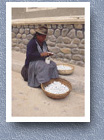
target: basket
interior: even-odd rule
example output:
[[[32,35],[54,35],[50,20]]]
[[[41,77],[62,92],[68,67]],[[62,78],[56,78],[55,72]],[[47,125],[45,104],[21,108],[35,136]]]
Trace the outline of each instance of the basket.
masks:
[[[58,70],[58,73],[62,75],[67,75],[72,74],[74,70],[74,66],[67,64],[57,64],[57,66],[61,65],[65,66],[69,66],[73,69],[69,70]]]
[[[64,98],[71,92],[72,88],[71,83],[63,79],[59,78],[55,79],[51,79],[49,82],[43,83],[41,85],[41,87],[44,93],[49,97],[55,99],[60,99]],[[69,88],[69,91],[65,93],[61,94],[55,94],[45,91],[45,87],[54,82],[54,81],[58,81],[65,85]]]

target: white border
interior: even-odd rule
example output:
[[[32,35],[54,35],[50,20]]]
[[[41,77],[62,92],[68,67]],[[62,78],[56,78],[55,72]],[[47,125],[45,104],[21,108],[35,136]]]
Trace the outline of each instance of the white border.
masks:
[[[90,122],[90,2],[6,2],[6,122]],[[11,77],[12,76],[11,74],[12,70],[11,67],[11,9],[15,7],[33,7],[34,4],[36,8],[37,7],[68,7],[81,8],[81,7],[85,8],[85,116],[83,117],[12,117],[12,111],[11,113],[12,108],[11,103],[12,105],[11,94],[12,89],[11,84],[12,86]]]

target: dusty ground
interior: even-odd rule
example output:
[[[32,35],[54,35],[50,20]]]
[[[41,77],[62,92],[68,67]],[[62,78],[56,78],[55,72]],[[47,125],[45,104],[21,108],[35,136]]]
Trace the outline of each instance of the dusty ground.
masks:
[[[27,85],[27,82],[24,82],[20,74],[20,69],[23,63],[24,63],[25,55],[18,52],[13,52],[13,60],[12,67],[13,65],[12,78],[12,115],[15,116],[42,116],[40,117],[48,116],[55,116],[59,117],[63,116],[76,117],[84,116],[84,104],[85,100],[84,87],[84,68],[79,66],[75,66],[75,70],[73,74],[68,76],[59,76],[71,82],[73,88],[71,92],[66,98],[58,100],[52,99],[46,96],[41,89],[36,88],[32,88]]]

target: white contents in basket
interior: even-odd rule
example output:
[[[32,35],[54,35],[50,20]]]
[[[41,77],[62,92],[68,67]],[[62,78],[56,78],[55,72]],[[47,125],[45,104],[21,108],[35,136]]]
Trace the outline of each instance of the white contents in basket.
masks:
[[[57,68],[59,70],[72,70],[72,67],[63,65],[58,65]]]
[[[55,81],[54,82],[45,87],[45,91],[55,94],[63,94],[69,91],[69,88],[63,84],[59,82]]]

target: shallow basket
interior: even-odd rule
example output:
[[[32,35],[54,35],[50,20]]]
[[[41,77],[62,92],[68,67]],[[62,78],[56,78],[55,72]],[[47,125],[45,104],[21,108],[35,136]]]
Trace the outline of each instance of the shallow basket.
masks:
[[[69,66],[73,69],[69,70],[58,70],[58,73],[62,75],[67,75],[72,74],[74,70],[74,66],[67,64],[57,64],[57,66],[61,65],[65,66]]]
[[[71,92],[72,88],[71,83],[63,79],[59,78],[55,79],[51,79],[49,82],[43,83],[41,85],[41,87],[44,93],[49,97],[55,99],[60,99],[64,98]],[[65,93],[61,94],[55,94],[45,91],[45,87],[54,82],[55,81],[59,81],[60,82],[69,88],[69,91]]]

